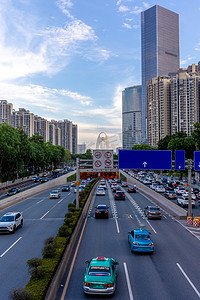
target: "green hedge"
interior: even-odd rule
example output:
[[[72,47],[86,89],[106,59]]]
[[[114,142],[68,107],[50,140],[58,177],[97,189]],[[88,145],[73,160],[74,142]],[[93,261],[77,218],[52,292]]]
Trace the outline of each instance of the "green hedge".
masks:
[[[42,265],[38,268],[44,269],[44,274],[42,278],[36,279],[32,275],[25,288],[25,290],[31,293],[33,300],[43,300],[50,285],[56,270],[61,260],[65,250],[70,240],[71,235],[78,221],[80,215],[87,199],[93,187],[97,181],[97,180],[87,185],[84,192],[80,192],[80,198],[79,200],[80,208],[70,212],[66,213],[64,222],[62,226],[60,227],[58,232],[55,238],[55,252],[53,258],[42,258]],[[75,204],[76,203],[67,206],[74,208]]]

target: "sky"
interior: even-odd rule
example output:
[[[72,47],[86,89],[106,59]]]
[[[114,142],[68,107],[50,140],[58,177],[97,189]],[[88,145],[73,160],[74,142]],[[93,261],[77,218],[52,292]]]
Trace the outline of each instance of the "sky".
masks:
[[[200,0],[174,0],[142,1],[136,0],[0,0],[0,98],[12,103],[15,110],[23,108],[48,120],[60,120],[67,119],[78,125],[78,143],[86,143],[88,148],[95,148],[97,138],[100,132],[104,132],[109,136],[111,146],[121,146],[121,137],[122,115],[121,107],[122,99],[122,90],[131,86],[141,84],[141,12],[157,4],[178,13],[180,18],[180,60],[181,67],[186,67],[193,63],[197,64],[200,59]]]

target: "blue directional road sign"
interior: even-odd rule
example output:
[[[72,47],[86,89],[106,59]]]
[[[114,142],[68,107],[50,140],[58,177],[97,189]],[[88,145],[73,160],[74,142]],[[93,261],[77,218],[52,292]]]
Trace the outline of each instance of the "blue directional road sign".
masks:
[[[200,151],[194,151],[194,170],[196,171],[200,171]]]
[[[121,169],[137,169],[156,170],[171,170],[172,168],[172,151],[170,150],[119,150],[118,163],[118,168]]]
[[[185,170],[185,150],[175,150],[175,170]]]

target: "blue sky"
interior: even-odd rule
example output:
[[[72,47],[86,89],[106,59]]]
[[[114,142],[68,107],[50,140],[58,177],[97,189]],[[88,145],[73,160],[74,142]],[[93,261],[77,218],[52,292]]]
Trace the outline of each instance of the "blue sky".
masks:
[[[155,2],[151,0],[145,2],[137,0],[0,0],[0,98],[13,103],[15,111],[22,107],[49,120],[54,119],[58,120],[67,119],[78,125],[79,133],[79,143],[85,142],[90,147],[95,148],[96,139],[100,132],[105,131],[111,140],[111,145],[120,146],[121,120],[121,92],[126,87],[141,84],[141,67],[140,12],[156,4],[180,14],[180,41],[181,67],[186,67],[193,63],[197,64],[200,59],[200,1],[176,0],[172,1],[162,0]]]

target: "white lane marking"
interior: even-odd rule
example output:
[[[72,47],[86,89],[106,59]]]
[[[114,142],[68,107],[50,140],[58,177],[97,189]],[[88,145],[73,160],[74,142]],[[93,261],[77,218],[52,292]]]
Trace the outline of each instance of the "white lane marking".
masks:
[[[126,278],[128,288],[129,296],[130,300],[134,300],[132,291],[130,282],[127,266],[125,261],[124,264],[123,262]]]
[[[186,274],[182,268],[177,262],[176,264],[180,270],[187,280],[194,290],[199,298],[200,298],[200,293],[192,282]]]
[[[147,218],[146,221],[152,229],[153,230],[155,234],[157,234],[156,230],[155,230],[148,220]]]
[[[45,200],[41,200],[37,202],[35,203],[38,204],[44,201]]]
[[[0,259],[1,258],[12,248],[23,238],[21,237],[11,245],[5,252],[0,255]]]
[[[133,205],[139,213],[146,221],[152,229],[156,235],[157,233],[156,231],[145,216],[143,211],[142,210],[133,198],[123,189],[123,191],[124,191],[126,195],[129,200]],[[138,222],[141,227],[141,221],[140,223],[139,219],[135,213],[134,211],[135,216],[138,221]]]
[[[54,206],[41,217],[40,220],[42,219],[51,211],[60,203],[65,199],[61,199],[61,200],[57,202]]]
[[[116,218],[115,219],[116,226],[117,228],[117,232],[120,233],[119,228],[118,222]]]
[[[112,214],[116,224],[117,232],[120,233],[119,226],[117,219],[118,218],[116,205],[114,199],[110,186],[108,184],[107,182],[107,184],[108,194],[110,202]]]

